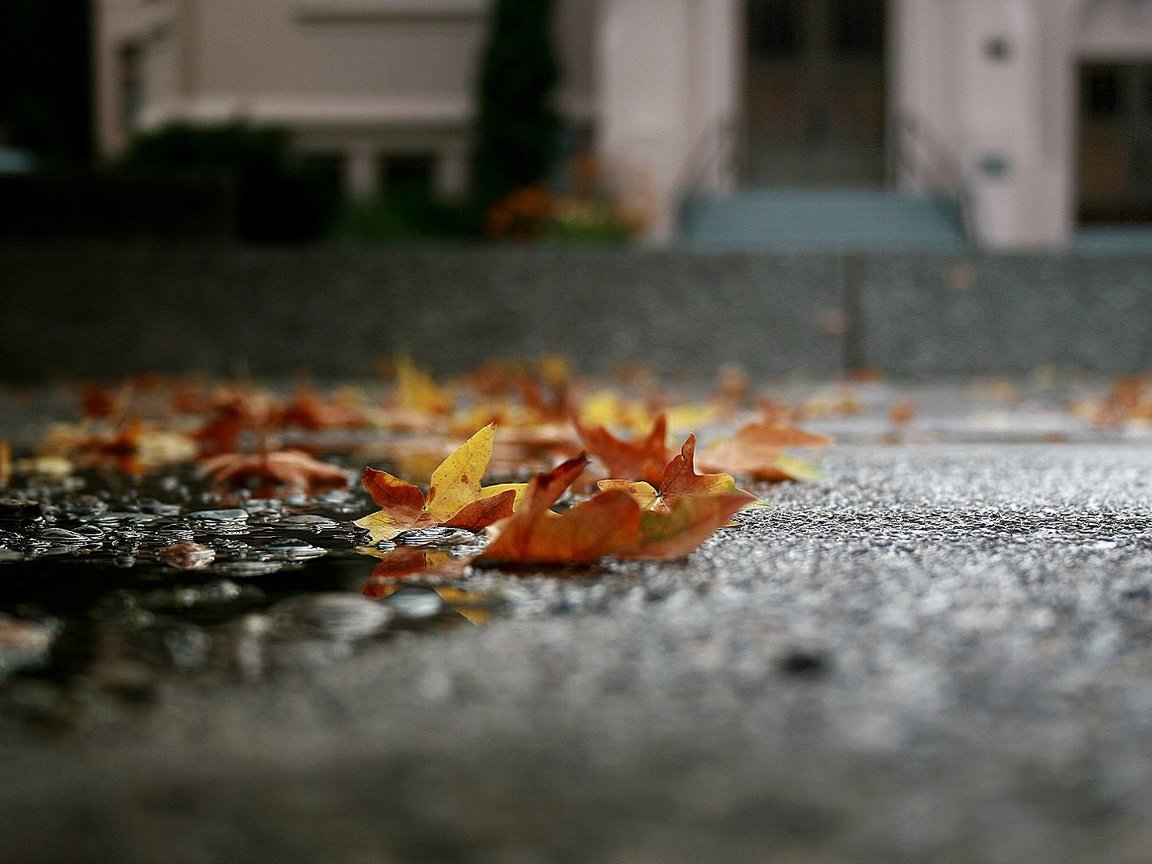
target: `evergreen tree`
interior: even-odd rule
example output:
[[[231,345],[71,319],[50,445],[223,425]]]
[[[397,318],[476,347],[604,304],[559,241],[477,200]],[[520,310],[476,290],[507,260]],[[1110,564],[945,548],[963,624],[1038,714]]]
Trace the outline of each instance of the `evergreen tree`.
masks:
[[[524,186],[547,178],[560,150],[561,122],[552,102],[560,71],[552,39],[554,0],[494,0],[479,76],[478,109],[473,158],[474,201],[481,214],[495,201]]]

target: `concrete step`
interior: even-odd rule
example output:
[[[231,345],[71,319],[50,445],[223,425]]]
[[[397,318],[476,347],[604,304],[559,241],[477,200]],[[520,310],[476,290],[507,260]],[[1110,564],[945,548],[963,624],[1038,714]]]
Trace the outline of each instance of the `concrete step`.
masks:
[[[965,244],[958,207],[948,198],[904,195],[887,190],[745,190],[724,196],[695,198],[685,202],[682,212],[680,244],[683,248],[704,251],[776,250],[842,251],[856,248],[864,251],[929,249],[934,250],[963,250]]]

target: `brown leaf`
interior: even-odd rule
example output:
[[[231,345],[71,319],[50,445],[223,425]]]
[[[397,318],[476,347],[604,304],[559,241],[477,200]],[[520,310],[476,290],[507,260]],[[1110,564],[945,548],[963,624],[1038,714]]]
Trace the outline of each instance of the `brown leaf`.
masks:
[[[237,452],[242,435],[246,432],[252,432],[262,444],[268,429],[279,423],[280,411],[270,395],[240,387],[236,387],[217,394],[212,414],[204,425],[193,436],[200,445],[202,454],[225,454]]]
[[[671,455],[666,443],[667,418],[663,413],[656,417],[649,435],[629,441],[625,441],[617,438],[601,426],[585,427],[577,418],[573,421],[578,433],[592,455],[598,458],[606,466],[609,476],[616,479],[643,480],[655,485],[660,483],[665,468]]]
[[[758,500],[755,496],[738,489],[732,476],[728,474],[697,474],[693,466],[696,440],[694,435],[690,435],[682,447],[681,452],[671,459],[665,469],[659,486],[655,487],[644,481],[630,481],[611,479],[598,481],[598,488],[602,490],[619,489],[628,493],[645,511],[670,512],[669,500],[679,496],[711,496],[729,494],[744,496],[746,506]]]
[[[665,499],[666,510],[643,512],[639,527],[640,538],[632,549],[624,553],[618,553],[621,558],[662,560],[684,557],[696,549],[719,528],[725,526],[733,515],[755,498],[743,492],[724,494],[680,495]]]
[[[890,405],[888,415],[889,422],[894,426],[907,426],[915,419],[917,412],[917,405],[915,400],[910,398],[896,400]]]
[[[361,482],[381,510],[379,514],[372,514],[380,521],[395,525],[397,533],[417,528],[427,528],[439,524],[435,518],[424,509],[424,494],[415,486],[385,471],[379,471],[373,468],[365,468],[361,476]]]
[[[201,464],[212,477],[216,486],[244,486],[256,483],[259,494],[271,495],[282,489],[292,489],[312,492],[345,487],[348,483],[348,476],[342,468],[316,459],[308,454],[297,450],[282,450],[261,454],[223,454],[203,460]]]
[[[353,405],[335,398],[324,398],[310,388],[304,388],[297,392],[292,401],[284,407],[280,419],[282,426],[295,426],[314,431],[333,428],[353,428],[365,426],[368,422],[364,412]]]
[[[755,497],[739,491],[720,494],[681,494],[670,497],[661,509],[648,511],[624,488],[609,488],[563,513],[552,512],[551,507],[585,468],[588,458],[580,455],[533,479],[518,512],[494,526],[495,537],[480,558],[500,562],[544,564],[589,564],[605,557],[644,559],[670,559],[688,554]],[[690,458],[694,440],[685,444]],[[674,476],[682,475],[682,470],[673,472]]]
[[[676,494],[662,502],[659,509],[647,510],[623,487],[610,487],[563,513],[554,513],[550,507],[583,471],[589,458],[580,455],[533,479],[519,511],[493,527],[497,536],[481,555],[484,560],[548,564],[589,564],[602,558],[667,559],[687,555],[754,498],[746,492]],[[712,489],[719,480],[700,476],[688,467],[688,479],[682,467],[673,467],[670,477],[675,487],[688,488],[696,483]],[[688,439],[680,458],[689,458],[696,439]]]
[[[791,427],[761,423],[753,423],[741,428],[733,437],[714,443],[703,456],[702,461],[707,468],[774,482],[791,479],[815,479],[820,473],[806,463],[785,454],[786,447],[821,447],[832,443],[830,438]]]
[[[586,455],[582,454],[562,463],[550,471],[537,475],[530,483],[517,513],[493,526],[496,537],[481,555],[483,559],[510,562],[551,564],[574,563],[591,563],[603,557],[623,550],[634,544],[638,530],[640,508],[626,493],[615,491],[605,492],[559,515],[550,509],[585,469],[589,461]]]
[[[603,492],[563,513],[555,513],[548,509],[541,511],[519,512],[498,525],[499,534],[481,555],[483,559],[504,562],[544,564],[589,564],[608,556],[620,555],[635,546],[639,533],[640,507],[627,493],[617,490]]]
[[[682,446],[681,451],[670,460],[663,473],[658,488],[659,494],[663,497],[678,495],[713,495],[723,493],[738,493],[734,478],[728,473],[697,474],[694,468],[694,459],[696,443],[695,435],[689,435]],[[745,495],[749,499],[754,499],[753,495]]]
[[[510,489],[492,496],[476,500],[462,507],[456,514],[440,524],[446,527],[451,527],[474,531],[478,531],[513,514],[516,498],[515,490]]]

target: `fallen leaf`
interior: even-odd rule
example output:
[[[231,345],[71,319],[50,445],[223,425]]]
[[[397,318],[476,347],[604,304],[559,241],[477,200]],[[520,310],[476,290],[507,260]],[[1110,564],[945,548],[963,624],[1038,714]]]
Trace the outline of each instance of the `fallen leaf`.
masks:
[[[667,464],[657,487],[643,481],[628,481],[613,479],[601,480],[597,485],[602,490],[617,489],[627,492],[646,510],[669,512],[669,499],[684,495],[711,496],[730,494],[743,496],[747,505],[758,501],[756,496],[738,489],[732,476],[725,473],[697,474],[694,468],[694,459],[696,440],[694,435],[689,435],[681,449]]]
[[[489,462],[495,437],[495,426],[491,423],[481,429],[442,462],[433,472],[427,496],[417,487],[386,472],[366,467],[361,481],[381,510],[356,520],[355,524],[369,531],[374,542],[389,539],[404,531],[438,525],[477,531],[513,513],[518,496],[523,494],[524,484],[502,484],[482,488],[481,480]]]
[[[479,558],[497,562],[541,564],[591,564],[605,557],[660,560],[686,556],[755,497],[743,492],[673,495],[663,500],[663,506],[646,510],[630,492],[622,488],[608,488],[560,514],[550,508],[587,467],[588,458],[582,455],[566,461],[551,471],[534,477],[516,514],[490,528],[496,536]],[[692,484],[681,479],[682,469],[672,471],[673,483]],[[692,473],[702,484],[712,482]],[[694,442],[687,442],[689,452]]]
[[[734,366],[728,366],[721,369],[717,381],[714,399],[718,408],[726,414],[732,414],[739,409],[747,397],[750,389],[750,381],[747,373],[742,367]]]
[[[125,474],[139,475],[162,465],[193,461],[198,451],[194,441],[182,433],[155,428],[135,418],[114,428],[99,431],[85,425],[55,424],[36,446],[40,456],[58,456],[68,458],[85,467],[110,466]]]
[[[442,522],[459,512],[464,506],[474,503],[481,497],[481,480],[490,460],[495,437],[495,425],[489,424],[483,427],[450,455],[433,471],[424,506],[430,515]]]
[[[389,539],[404,531],[437,525],[437,520],[425,510],[425,497],[419,488],[386,472],[366,467],[362,473],[361,483],[381,510],[357,520],[355,524],[370,531],[374,542]]]
[[[641,402],[625,400],[617,391],[608,389],[595,392],[583,400],[578,415],[581,422],[589,426],[618,427],[637,432],[649,427],[653,421],[654,413],[647,404]]]
[[[755,500],[754,496],[741,492],[699,495],[679,495],[665,500],[666,509],[645,511],[640,520],[640,538],[632,549],[617,556],[630,559],[663,560],[684,557],[696,549],[719,528],[727,525],[734,514]]]
[[[325,398],[310,388],[301,388],[283,409],[280,420],[283,426],[296,426],[313,431],[334,428],[354,428],[368,425],[368,421],[363,411],[346,399]]]
[[[549,422],[562,421],[572,413],[572,408],[569,402],[568,383],[567,378],[563,376],[550,378],[541,382],[522,374],[515,382],[516,389],[525,407],[538,422]]]
[[[743,494],[750,499],[756,497],[737,489],[734,478],[730,474],[724,473],[697,474],[694,467],[696,440],[695,435],[689,435],[682,446],[680,453],[676,454],[668,463],[661,478],[659,489],[661,496],[685,495]]]
[[[590,453],[604,463],[610,477],[615,479],[642,480],[654,484],[659,483],[671,455],[666,443],[667,420],[665,414],[660,414],[654,420],[651,431],[645,436],[628,441],[619,439],[601,426],[586,427],[577,418],[573,421],[577,431]]]
[[[446,415],[451,411],[454,401],[452,393],[436,383],[431,374],[415,365],[410,359],[403,357],[396,361],[394,388],[392,398],[392,417],[395,424],[402,427],[425,428],[437,418]]]
[[[222,454],[204,459],[201,464],[217,486],[238,487],[258,483],[257,492],[262,495],[271,495],[282,489],[291,489],[312,492],[348,486],[348,474],[338,466],[323,462],[302,451],[288,449],[259,454]]]
[[[889,423],[894,426],[907,426],[915,419],[917,412],[917,405],[914,399],[908,398],[895,400],[889,407],[888,415]]]
[[[667,408],[665,412],[667,419],[669,431],[673,433],[686,433],[692,430],[715,423],[721,417],[721,408],[713,404],[693,403],[687,403]]]
[[[216,393],[212,414],[205,423],[193,436],[200,446],[202,455],[235,453],[239,448],[240,438],[247,432],[253,433],[258,442],[258,449],[269,449],[266,440],[269,429],[280,422],[280,408],[270,395],[250,388],[238,386]]]
[[[75,472],[76,467],[70,460],[63,456],[46,455],[17,460],[13,466],[14,472],[22,474],[47,477],[59,479],[69,476]]]
[[[753,422],[745,426],[730,438],[716,442],[702,454],[702,462],[706,468],[768,481],[821,479],[822,475],[815,467],[786,453],[786,448],[803,447],[821,447],[832,443],[830,438],[787,426]]]
[[[115,390],[95,384],[87,384],[82,387],[80,396],[81,404],[81,416],[88,420],[113,420],[123,416],[128,401],[130,397],[130,389],[127,384]]]
[[[509,562],[548,564],[589,564],[607,556],[622,553],[635,546],[639,535],[640,507],[627,493],[617,490],[603,492],[562,513],[554,513],[550,508],[587,467],[589,459],[583,454],[562,463],[551,471],[536,476],[530,483],[517,513],[495,525],[495,538],[481,555],[482,559]]]

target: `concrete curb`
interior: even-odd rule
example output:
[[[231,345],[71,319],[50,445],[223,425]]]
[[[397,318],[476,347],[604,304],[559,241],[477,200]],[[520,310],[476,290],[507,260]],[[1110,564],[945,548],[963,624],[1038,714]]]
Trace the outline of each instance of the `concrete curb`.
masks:
[[[254,375],[275,377],[307,372],[323,377],[372,374],[378,358],[403,351],[441,372],[461,371],[489,358],[564,352],[586,371],[605,371],[620,362],[641,362],[666,372],[711,370],[722,364],[741,364],[755,374],[828,376],[856,366],[873,366],[896,377],[1025,372],[1039,365],[1070,366],[1109,375],[1152,367],[1152,253],[990,256],[951,254],[750,254],[544,248],[450,247],[386,251],[327,248],[272,249],[210,244],[0,243],[0,266],[7,304],[0,322],[0,378],[16,383],[65,376],[117,376],[142,370],[227,372],[241,359]]]

